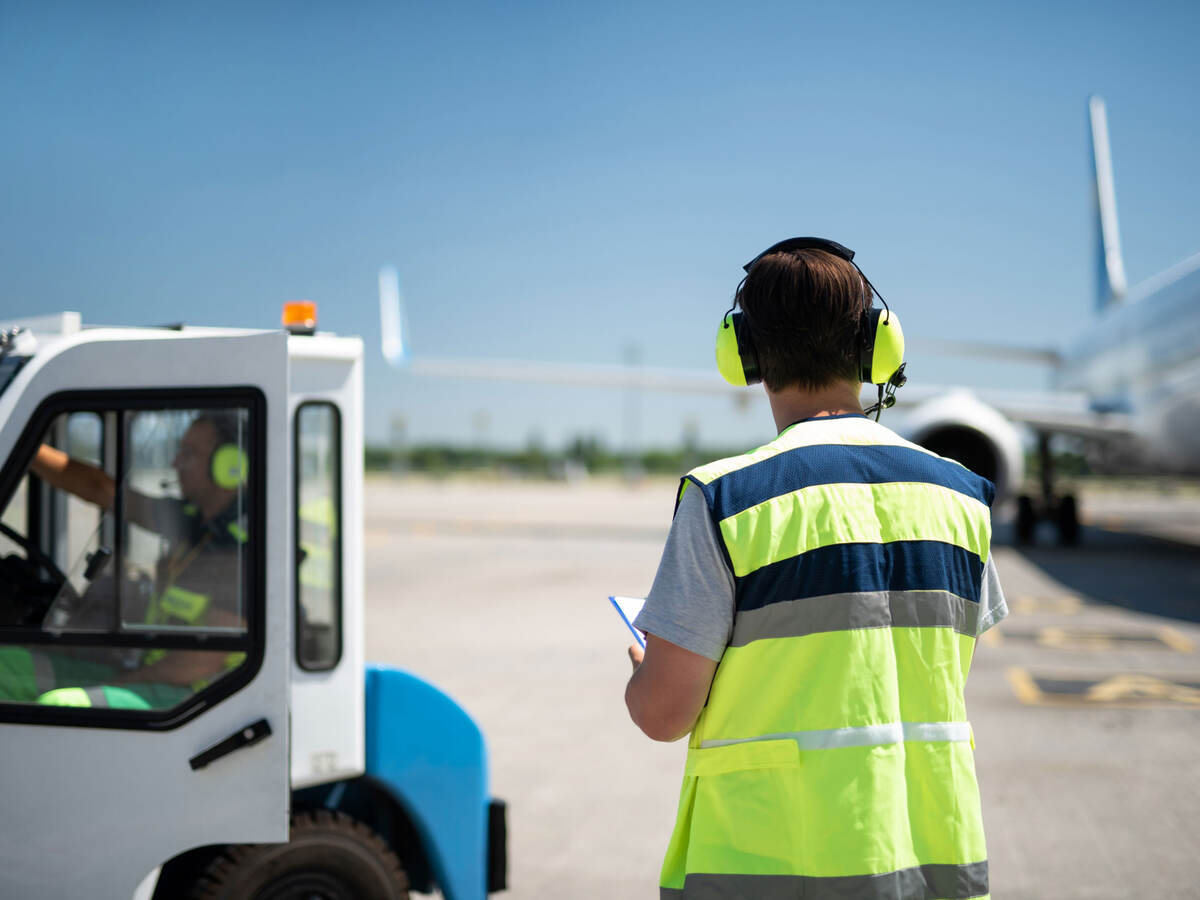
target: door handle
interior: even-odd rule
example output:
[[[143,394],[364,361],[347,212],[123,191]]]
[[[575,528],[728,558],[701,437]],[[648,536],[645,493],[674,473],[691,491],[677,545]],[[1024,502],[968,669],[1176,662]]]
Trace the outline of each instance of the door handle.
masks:
[[[237,750],[260,742],[272,733],[268,721],[264,718],[247,726],[208,748],[189,760],[189,764],[192,770],[199,770],[214,761]]]

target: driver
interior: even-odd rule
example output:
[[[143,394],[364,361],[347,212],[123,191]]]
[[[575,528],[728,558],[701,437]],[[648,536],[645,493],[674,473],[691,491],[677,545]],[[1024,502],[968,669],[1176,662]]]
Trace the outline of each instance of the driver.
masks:
[[[247,459],[238,442],[236,419],[228,412],[204,411],[193,420],[181,438],[172,465],[177,475],[182,499],[148,496],[130,488],[124,492],[126,518],[166,538],[166,549],[156,565],[153,591],[143,617],[147,625],[243,628],[244,620],[240,613],[240,552],[247,539],[246,521],[236,500],[246,477]],[[100,662],[62,648],[51,653],[18,647],[0,648],[0,700],[79,706],[106,706],[147,709],[173,706],[243,660],[245,654],[182,650],[151,650],[139,655],[132,670],[111,659]],[[117,485],[105,471],[43,444],[31,464],[30,471],[50,484],[106,509],[113,509]]]

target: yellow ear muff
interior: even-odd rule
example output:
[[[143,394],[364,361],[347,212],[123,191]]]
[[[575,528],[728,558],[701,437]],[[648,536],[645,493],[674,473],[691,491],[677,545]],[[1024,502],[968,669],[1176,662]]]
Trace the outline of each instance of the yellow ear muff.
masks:
[[[758,356],[747,328],[743,314],[730,310],[724,316],[718,330],[716,342],[716,358],[718,370],[727,382],[736,386],[747,386],[759,383],[762,379],[759,370]]]
[[[211,474],[213,482],[219,487],[229,490],[235,490],[245,484],[248,475],[249,463],[247,453],[235,444],[227,443],[217,447],[212,456],[211,465]]]
[[[904,338],[898,315],[890,310],[873,310],[874,326],[874,336],[869,352],[869,361],[864,359],[863,380],[873,384],[886,384],[900,368],[904,361]]]
[[[737,386],[746,386],[745,371],[738,350],[738,344],[736,330],[732,320],[734,313],[728,312],[723,318],[718,328],[716,339],[716,361],[718,370],[727,383]]]
[[[905,341],[899,318],[894,312],[885,311],[878,321],[876,327],[876,335],[871,369],[872,383],[881,384],[888,382],[900,368],[904,361]]]

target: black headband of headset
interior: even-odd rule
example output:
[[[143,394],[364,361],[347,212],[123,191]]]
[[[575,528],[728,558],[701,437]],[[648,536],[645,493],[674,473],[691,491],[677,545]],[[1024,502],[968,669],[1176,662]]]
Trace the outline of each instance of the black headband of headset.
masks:
[[[852,250],[834,241],[817,237],[794,237],[779,242],[766,249],[742,268],[748,273],[755,264],[766,255],[779,252],[790,252],[808,249],[814,249],[826,251],[843,259],[852,262],[855,254]]]

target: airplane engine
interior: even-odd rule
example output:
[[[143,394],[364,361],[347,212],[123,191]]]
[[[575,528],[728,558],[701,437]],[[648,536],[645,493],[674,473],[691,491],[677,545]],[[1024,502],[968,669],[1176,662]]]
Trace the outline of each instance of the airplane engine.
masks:
[[[994,483],[997,489],[997,501],[1004,499],[1020,487],[1024,478],[1024,453],[1020,434],[1016,426],[997,411],[968,391],[955,391],[927,401],[915,408],[906,418],[902,433],[908,439],[938,454],[955,460]]]

